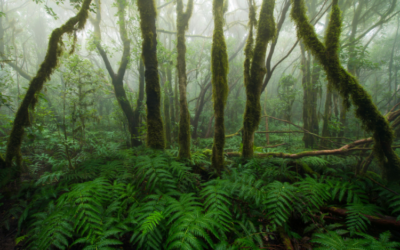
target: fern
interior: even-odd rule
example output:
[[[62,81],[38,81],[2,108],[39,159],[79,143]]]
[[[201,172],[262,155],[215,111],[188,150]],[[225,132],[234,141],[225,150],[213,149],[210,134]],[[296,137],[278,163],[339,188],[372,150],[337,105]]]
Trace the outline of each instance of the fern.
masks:
[[[146,189],[152,192],[156,187],[161,190],[165,189],[169,191],[176,189],[176,183],[172,175],[166,168],[168,167],[166,158],[163,154],[152,158],[148,156],[142,156],[137,158],[135,167],[137,170],[139,184],[144,182],[142,181],[146,181]]]
[[[214,213],[210,213],[204,214],[199,211],[195,211],[194,213],[188,213],[178,219],[172,226],[169,231],[168,238],[166,242],[168,250],[171,249],[208,249],[206,241],[210,247],[214,249],[214,244],[208,232],[207,231],[211,232],[217,239],[221,239],[220,238],[215,228],[221,228],[221,226],[212,218],[216,215]]]
[[[313,178],[309,176],[306,177],[306,178],[301,181],[296,183],[296,185],[300,190],[302,195],[300,199],[306,205],[308,209],[312,207],[313,207],[318,210],[324,203],[326,201],[330,198],[330,194],[327,190],[327,188],[325,184],[317,181],[317,177]]]
[[[390,242],[389,240],[391,235],[389,231],[381,234],[378,241],[372,236],[362,233],[358,233],[356,234],[364,238],[354,239],[344,239],[339,235],[335,232],[329,230],[326,234],[320,233],[314,234],[313,237],[312,242],[316,243],[324,247],[318,247],[313,249],[320,250],[330,249],[335,250],[381,250],[398,249],[400,246],[400,242]]]
[[[229,207],[232,203],[228,200],[229,194],[223,190],[223,183],[218,179],[204,184],[205,188],[201,191],[201,196],[204,200],[204,205],[207,210],[208,211],[216,214],[215,220],[219,223],[224,226],[226,232],[231,226],[231,218],[232,216]]]
[[[348,210],[348,214],[347,218],[346,223],[351,234],[352,235],[357,231],[365,232],[367,229],[368,225],[370,225],[370,221],[368,219],[364,214],[369,215],[374,215],[378,213],[379,212],[379,208],[375,205],[371,204],[359,204],[361,203],[355,204],[353,203],[346,207]]]
[[[143,234],[147,234],[149,232],[153,231],[155,227],[159,224],[160,220],[164,219],[164,217],[162,213],[158,211],[155,211],[149,215],[145,220],[141,226],[141,230]]]
[[[267,193],[266,202],[265,200],[267,215],[269,220],[274,224],[278,226],[282,226],[288,219],[291,212],[292,212],[293,208],[292,204],[296,201],[296,196],[297,188],[293,186],[288,183],[282,183],[278,181],[274,181],[274,182],[270,184],[266,187]]]

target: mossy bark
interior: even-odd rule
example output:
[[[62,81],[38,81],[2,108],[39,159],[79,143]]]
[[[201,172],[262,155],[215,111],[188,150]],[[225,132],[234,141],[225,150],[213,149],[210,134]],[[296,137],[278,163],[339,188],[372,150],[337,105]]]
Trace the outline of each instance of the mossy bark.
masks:
[[[256,25],[255,20],[254,2],[250,0],[250,8],[251,10],[249,15],[250,21],[250,32],[245,50],[244,77],[246,92],[246,102],[243,126],[243,157],[248,158],[253,156],[254,133],[259,124],[261,116],[261,105],[260,101],[262,85],[266,70],[264,65],[266,56],[267,45],[274,37],[276,32],[275,21],[273,15],[275,0],[263,0],[261,7],[259,21],[257,25],[257,35],[253,51],[253,35],[252,28]]]
[[[214,0],[213,5],[214,27],[211,57],[212,85],[212,93],[214,113],[215,117],[214,134],[214,138],[211,161],[212,163],[212,167],[220,174],[224,166],[224,150],[225,138],[224,115],[224,110],[227,98],[228,92],[227,76],[228,72],[228,61],[227,48],[225,40],[223,28],[224,24],[224,0]]]
[[[179,158],[185,158],[190,159],[190,142],[191,138],[190,131],[190,117],[187,100],[186,93],[187,84],[186,65],[185,55],[186,55],[185,35],[185,31],[188,26],[189,22],[193,9],[193,0],[189,0],[187,5],[186,12],[183,11],[183,0],[177,0],[177,64],[177,68],[179,83],[179,103],[180,109],[179,132],[178,138],[179,144]]]
[[[315,134],[319,134],[318,122],[317,113],[317,84],[319,79],[320,73],[321,68],[316,64],[311,70],[311,56],[307,57],[307,53],[304,49],[304,45],[301,43],[302,62],[301,60],[303,79],[302,77],[303,97],[303,128]],[[310,134],[304,133],[303,139],[306,148],[312,148],[316,146],[317,142],[315,137]]]
[[[15,158],[18,166],[21,166],[22,160],[20,149],[24,133],[24,127],[29,126],[30,124],[29,111],[29,107],[34,108],[37,101],[37,95],[41,90],[45,82],[50,79],[51,75],[58,65],[58,60],[63,52],[63,47],[62,36],[65,34],[71,34],[77,30],[80,30],[84,28],[88,15],[91,0],[84,0],[80,11],[73,17],[68,20],[65,24],[60,27],[55,29],[51,34],[47,51],[44,62],[41,65],[35,77],[31,80],[26,94],[16,114],[8,142],[5,159],[5,167],[11,167],[13,159]]]
[[[334,88],[338,90],[342,97],[346,108],[350,108],[350,99],[355,106],[355,114],[361,121],[366,131],[373,133],[375,155],[383,167],[383,176],[389,180],[394,181],[398,181],[400,176],[400,160],[391,147],[394,135],[387,120],[379,111],[373,102],[371,97],[363,87],[359,84],[358,80],[344,69],[340,62],[338,53],[341,30],[341,12],[338,6],[338,0],[333,0],[332,10],[324,44],[319,40],[313,26],[310,23],[306,15],[306,10],[304,0],[292,0],[293,5],[291,15],[297,26],[297,31],[298,37],[302,39],[305,45],[319,61],[323,66],[329,80]]]
[[[148,147],[155,149],[165,149],[164,127],[161,115],[161,91],[158,72],[157,47],[156,18],[156,5],[154,0],[137,0],[137,3],[141,19],[140,23],[143,41],[142,46],[142,56],[144,61],[145,69],[146,94],[147,118],[147,135],[146,142]]]

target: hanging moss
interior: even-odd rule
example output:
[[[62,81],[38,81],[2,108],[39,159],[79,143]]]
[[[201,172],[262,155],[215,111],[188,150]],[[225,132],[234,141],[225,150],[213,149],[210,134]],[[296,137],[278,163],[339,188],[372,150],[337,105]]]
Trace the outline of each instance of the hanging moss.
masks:
[[[263,79],[266,73],[265,65],[265,59],[268,42],[272,41],[276,32],[275,21],[273,15],[275,0],[263,0],[260,12],[260,16],[257,29],[257,33],[254,50],[252,50],[252,45],[253,41],[252,34],[252,26],[256,24],[254,7],[250,6],[249,18],[250,20],[250,31],[248,40],[245,51],[246,60],[245,61],[244,70],[246,93],[246,103],[243,126],[243,157],[247,158],[253,156],[254,151],[253,147],[254,141],[254,133],[260,123],[261,113],[261,106],[260,99]]]
[[[177,0],[177,64],[177,68],[179,83],[179,103],[180,109],[179,132],[178,136],[179,146],[179,158],[185,158],[190,159],[190,143],[191,139],[190,130],[190,117],[187,100],[186,93],[187,86],[186,63],[185,58],[186,54],[185,35],[185,30],[187,29],[189,22],[193,9],[193,0],[189,0],[187,7],[186,12],[183,11],[183,0]]]
[[[88,15],[89,7],[92,0],[84,0],[81,8],[77,15],[69,19],[65,24],[60,27],[55,29],[51,34],[47,51],[44,61],[41,65],[35,77],[31,80],[26,94],[16,114],[8,142],[5,160],[5,167],[11,167],[14,157],[18,166],[20,166],[22,161],[22,156],[20,150],[24,132],[24,127],[29,126],[30,125],[29,112],[29,106],[33,110],[37,101],[37,95],[41,90],[45,82],[49,80],[51,75],[58,65],[58,60],[62,53],[64,48],[62,37],[65,34],[70,34],[84,28]]]
[[[212,166],[219,174],[224,166],[224,154],[223,150],[225,142],[224,112],[224,108],[226,103],[228,92],[227,76],[228,72],[228,61],[227,48],[223,31],[224,19],[223,14],[224,0],[214,0],[213,3],[214,27],[211,59],[212,81],[212,95],[215,118],[214,129],[214,138],[211,161],[212,161]]]
[[[156,5],[154,0],[138,0],[137,3],[140,15],[140,22],[143,41],[142,46],[142,55],[145,67],[146,97],[147,97],[146,102],[147,108],[146,112],[147,116],[147,135],[146,142],[148,147],[155,149],[165,149],[164,127],[161,115],[161,91],[158,72],[157,47],[156,20]]]
[[[359,84],[358,80],[344,69],[340,62],[338,53],[341,30],[341,12],[338,6],[338,0],[333,0],[332,10],[328,27],[325,38],[325,43],[322,43],[318,38],[313,26],[310,23],[306,15],[306,10],[304,0],[292,0],[293,5],[291,15],[297,26],[297,31],[298,37],[302,39],[305,45],[318,60],[322,64],[333,87],[338,90],[340,94],[343,98],[344,104],[347,109],[350,107],[350,100],[354,104],[356,117],[361,120],[365,130],[373,133],[375,155],[383,167],[383,176],[389,180],[398,180],[400,176],[400,160],[391,147],[393,140],[393,133],[386,118],[381,114],[373,102],[371,97],[363,87]]]

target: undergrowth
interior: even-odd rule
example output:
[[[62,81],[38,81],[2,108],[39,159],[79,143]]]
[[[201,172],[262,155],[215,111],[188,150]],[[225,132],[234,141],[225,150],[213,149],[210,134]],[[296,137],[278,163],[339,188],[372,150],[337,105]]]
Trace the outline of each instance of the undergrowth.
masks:
[[[353,172],[342,170],[330,171],[329,164],[326,160],[315,157],[293,162],[279,159],[256,159],[243,163],[234,159],[221,176],[207,175],[205,171],[197,171],[193,164],[207,166],[208,162],[201,153],[197,153],[192,163],[180,163],[166,153],[141,148],[133,150],[116,150],[110,153],[83,160],[73,169],[65,169],[44,173],[36,179],[24,182],[8,214],[1,222],[6,226],[10,217],[18,218],[18,239],[25,249],[67,249],[74,246],[78,249],[115,249],[127,243],[136,249],[258,249],[266,247],[280,238],[279,229],[291,238],[300,240],[305,234],[311,237],[310,244],[319,249],[396,249],[400,244],[391,240],[391,231],[381,230],[380,235],[370,236],[375,234],[366,215],[378,216],[382,214],[400,217],[400,197],[394,190],[400,189],[398,185],[385,183],[375,175],[355,178]],[[348,214],[345,218],[322,212],[324,208],[332,206],[346,209]],[[314,175],[304,172],[300,166],[312,166],[316,171]]]

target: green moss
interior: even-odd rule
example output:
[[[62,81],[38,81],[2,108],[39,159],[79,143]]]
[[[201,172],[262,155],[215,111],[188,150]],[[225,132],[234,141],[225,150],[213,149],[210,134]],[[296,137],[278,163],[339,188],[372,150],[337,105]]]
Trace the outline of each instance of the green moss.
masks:
[[[350,101],[354,104],[356,111],[356,117],[361,120],[365,130],[373,133],[375,155],[382,165],[384,177],[390,180],[398,180],[400,176],[400,160],[391,147],[393,140],[393,133],[386,118],[381,114],[373,102],[371,97],[363,87],[359,84],[358,80],[344,69],[340,63],[338,53],[341,30],[341,12],[338,6],[338,0],[333,0],[332,10],[324,44],[319,40],[313,27],[307,18],[304,0],[292,0],[293,5],[291,15],[297,26],[297,31],[298,37],[302,39],[305,45],[323,66],[328,77],[328,81],[331,82],[333,87],[342,95],[346,109],[350,107]]]
[[[213,105],[215,117],[214,134],[214,140],[211,159],[213,168],[219,173],[221,172],[224,166],[224,154],[223,150],[225,142],[224,112],[228,92],[227,76],[228,72],[228,61],[227,48],[224,36],[223,28],[224,22],[223,12],[224,4],[224,0],[214,0],[213,3],[214,27],[212,49],[211,65],[212,77],[212,91]]]
[[[186,94],[187,81],[186,70],[186,63],[185,58],[186,54],[185,35],[185,30],[187,29],[192,12],[193,8],[193,0],[189,0],[187,7],[186,12],[183,11],[183,4],[182,0],[177,0],[177,63],[177,67],[179,87],[179,105],[180,109],[179,130],[178,138],[179,144],[179,158],[184,158],[191,159],[190,150],[191,139],[190,130],[190,114],[189,112]]]
[[[30,125],[29,112],[29,107],[34,108],[37,101],[37,93],[39,93],[43,87],[44,83],[49,80],[51,75],[58,65],[58,60],[62,53],[64,46],[62,40],[62,36],[65,34],[70,34],[84,28],[84,26],[88,17],[88,13],[91,0],[84,0],[81,8],[77,15],[69,19],[65,24],[60,27],[55,29],[51,34],[47,51],[45,58],[36,75],[30,82],[27,92],[16,114],[8,142],[5,160],[6,167],[11,167],[14,157],[18,166],[21,166],[22,161],[22,157],[20,150],[25,127]]]
[[[161,92],[158,71],[156,25],[156,6],[154,1],[142,0],[138,0],[137,3],[139,10],[141,21],[140,23],[143,41],[142,46],[142,55],[145,67],[146,96],[147,114],[147,135],[146,142],[148,147],[155,149],[165,149],[164,127],[161,115]]]
[[[246,104],[244,116],[243,131],[243,157],[247,158],[252,157],[254,153],[253,144],[255,131],[258,127],[261,116],[261,106],[260,99],[263,79],[266,73],[265,66],[265,59],[268,42],[272,41],[276,33],[275,22],[273,15],[275,0],[263,0],[260,12],[260,16],[257,29],[257,35],[254,50],[252,49],[253,39],[253,28],[256,24],[255,17],[254,5],[250,5],[249,19],[250,21],[250,29],[249,36],[245,50],[244,77],[246,92]]]

